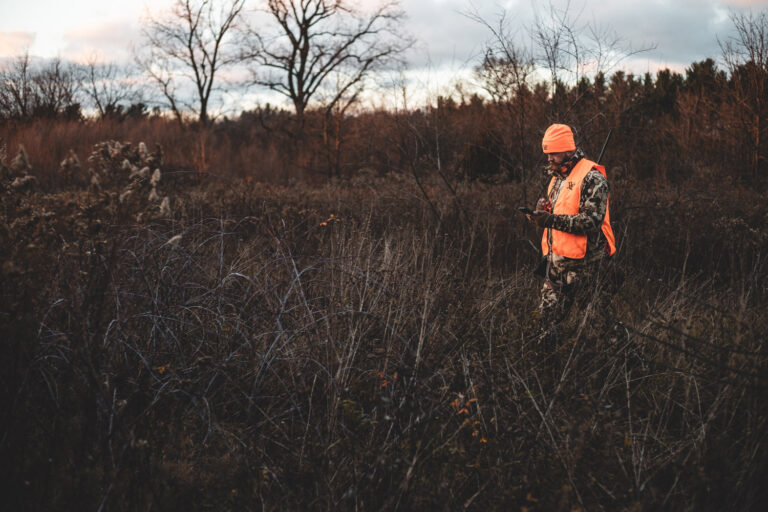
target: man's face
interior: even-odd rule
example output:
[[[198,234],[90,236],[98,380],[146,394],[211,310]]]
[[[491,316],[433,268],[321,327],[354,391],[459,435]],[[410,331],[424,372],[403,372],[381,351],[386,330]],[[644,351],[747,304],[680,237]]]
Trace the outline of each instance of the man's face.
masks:
[[[547,153],[548,162],[550,165],[557,166],[562,165],[569,156],[569,152],[558,152],[554,153]]]

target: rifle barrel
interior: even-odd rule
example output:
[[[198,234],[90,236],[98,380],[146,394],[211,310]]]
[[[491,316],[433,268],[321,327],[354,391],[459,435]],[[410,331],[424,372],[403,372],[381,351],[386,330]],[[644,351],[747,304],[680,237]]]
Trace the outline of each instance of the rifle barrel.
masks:
[[[610,128],[604,143],[601,150],[600,154],[596,162],[597,163],[599,164],[604,154],[612,133],[612,128]]]

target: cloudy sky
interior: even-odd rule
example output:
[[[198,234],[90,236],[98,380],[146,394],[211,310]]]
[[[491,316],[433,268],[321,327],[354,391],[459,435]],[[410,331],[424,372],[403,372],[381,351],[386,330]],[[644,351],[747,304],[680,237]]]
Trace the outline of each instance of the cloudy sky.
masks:
[[[638,73],[666,67],[681,71],[692,62],[720,54],[717,37],[727,38],[731,27],[729,11],[760,10],[768,9],[768,0],[570,0],[570,14],[580,24],[592,23],[619,34],[627,46],[655,48],[621,63],[621,68]],[[95,58],[102,60],[130,60],[132,46],[140,43],[140,20],[148,2],[141,0],[24,0],[0,0],[0,58],[13,57],[28,49],[31,55],[44,58],[57,57],[79,61]],[[418,40],[409,57],[411,70],[427,80],[438,84],[465,74],[478,62],[484,44],[490,37],[488,29],[468,17],[466,13],[475,12],[493,25],[501,13],[506,13],[510,26],[522,40],[526,39],[537,13],[541,15],[549,4],[562,8],[569,0],[534,1],[530,0],[400,0],[407,17],[406,29]],[[152,0],[152,9],[157,11],[172,0]],[[352,4],[372,4],[376,0],[350,0]]]

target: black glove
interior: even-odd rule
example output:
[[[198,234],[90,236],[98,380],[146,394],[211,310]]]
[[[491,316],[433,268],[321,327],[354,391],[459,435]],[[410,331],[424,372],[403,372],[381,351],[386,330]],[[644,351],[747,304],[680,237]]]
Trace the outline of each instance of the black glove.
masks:
[[[537,210],[533,213],[532,218],[533,222],[537,224],[540,227],[545,228],[550,227],[553,215],[547,211]]]

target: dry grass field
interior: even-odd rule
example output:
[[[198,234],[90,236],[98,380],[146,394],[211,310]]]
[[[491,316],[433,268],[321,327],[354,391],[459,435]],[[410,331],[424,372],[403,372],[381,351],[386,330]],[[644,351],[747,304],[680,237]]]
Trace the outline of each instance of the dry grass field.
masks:
[[[611,311],[577,310],[566,319],[554,348],[537,343],[537,233],[514,209],[538,196],[542,180],[450,180],[435,173],[361,171],[344,180],[260,180],[223,172],[194,172],[175,162],[183,147],[113,143],[85,139],[92,157],[58,166],[71,146],[60,132],[62,148],[28,148],[35,184],[16,179],[26,172],[11,143],[0,182],[0,397],[0,452],[4,507],[10,510],[728,510],[760,510],[767,502],[768,450],[768,313],[768,210],[763,193],[703,169],[679,183],[624,176],[610,166],[612,217],[620,248],[600,285],[611,298]],[[21,128],[4,135],[22,137]]]

